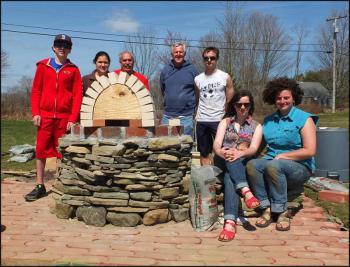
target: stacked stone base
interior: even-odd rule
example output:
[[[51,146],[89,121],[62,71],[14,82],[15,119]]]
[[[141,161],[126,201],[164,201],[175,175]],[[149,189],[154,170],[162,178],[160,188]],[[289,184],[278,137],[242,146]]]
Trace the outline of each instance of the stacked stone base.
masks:
[[[193,142],[192,138],[186,135],[158,136],[150,138],[142,137],[133,137],[121,138],[119,127],[101,127],[98,135],[81,136],[85,129],[73,130],[71,134],[63,137],[59,140],[59,149],[63,156],[62,160],[58,165],[58,169],[52,191],[54,206],[50,209],[59,218],[76,218],[83,221],[88,225],[103,226],[108,223],[118,226],[135,226],[139,224],[150,225],[167,222],[171,220],[178,222],[189,219],[189,206],[188,195],[191,161],[191,153]],[[102,136],[104,132],[108,132],[108,136]],[[110,133],[118,133],[117,137]],[[174,132],[170,128],[167,132]]]

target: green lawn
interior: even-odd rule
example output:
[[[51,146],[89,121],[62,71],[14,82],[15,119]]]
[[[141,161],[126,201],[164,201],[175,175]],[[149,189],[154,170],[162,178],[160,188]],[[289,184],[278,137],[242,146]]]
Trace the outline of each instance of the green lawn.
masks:
[[[317,126],[324,127],[339,127],[349,129],[349,111],[341,111],[343,112],[329,113],[322,113],[318,114],[319,118],[319,125]]]
[[[23,121],[5,120],[1,120],[1,170],[7,170],[26,171],[31,170],[35,168],[35,159],[25,163],[11,162],[6,161],[10,158],[10,154],[6,154],[11,146],[17,145],[21,145],[26,144],[35,145],[36,133],[36,127],[34,126],[32,121]],[[0,176],[3,177],[3,175]]]
[[[339,127],[349,129],[349,112],[348,110],[346,111],[341,111],[334,113],[320,113],[316,115],[319,116],[319,120],[318,125],[320,127]],[[263,115],[258,113],[254,113],[254,118],[261,123],[263,122],[264,117],[269,114],[265,114]]]
[[[306,196],[314,200],[316,205],[322,207],[328,214],[336,217],[340,219],[343,223],[346,228],[349,228],[349,203],[339,203],[331,202],[320,200],[318,198],[318,194],[309,188],[305,188],[304,192]]]

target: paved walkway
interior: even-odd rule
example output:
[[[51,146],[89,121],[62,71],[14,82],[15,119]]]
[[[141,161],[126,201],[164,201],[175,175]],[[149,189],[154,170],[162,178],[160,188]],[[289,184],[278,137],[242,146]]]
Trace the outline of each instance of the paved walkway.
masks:
[[[274,223],[267,228],[248,232],[239,225],[236,237],[232,242],[223,243],[216,240],[221,229],[218,228],[210,232],[195,232],[192,228],[189,221],[179,223],[171,222],[154,226],[142,226],[128,228],[118,227],[109,224],[102,228],[89,226],[75,219],[68,220],[58,219],[55,215],[50,213],[49,205],[52,200],[50,196],[41,199],[35,202],[28,203],[24,201],[23,195],[31,190],[35,184],[18,181],[9,178],[2,181],[1,186],[1,224],[7,227],[1,234],[1,265],[52,265],[56,264],[69,265],[168,265],[210,265],[214,266],[225,265],[318,265],[349,265],[349,232],[339,230],[339,225],[326,221],[326,215],[321,208],[316,207],[311,199],[305,198],[303,209],[296,214],[292,221],[291,231],[279,232],[274,229]],[[51,190],[52,180],[47,183],[47,189]],[[249,218],[250,222],[254,225],[256,218]]]

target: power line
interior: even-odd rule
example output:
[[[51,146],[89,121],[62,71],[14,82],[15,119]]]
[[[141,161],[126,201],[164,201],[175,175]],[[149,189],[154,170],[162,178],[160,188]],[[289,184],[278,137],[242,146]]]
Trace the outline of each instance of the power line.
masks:
[[[227,50],[251,51],[261,51],[282,52],[313,52],[328,53],[332,53],[331,51],[319,50],[299,50],[277,49],[262,49],[256,48],[258,49],[244,48],[237,48],[223,47],[219,47],[220,49]],[[125,43],[142,44],[147,45],[166,46],[170,46],[168,45],[163,43],[145,42],[131,41],[119,40],[103,39],[99,39],[90,37],[74,36],[70,36],[76,39],[92,40],[97,41],[115,42],[120,43]],[[6,32],[19,33],[35,35],[50,36],[55,36],[55,34],[43,33],[31,32],[2,29],[0,30]],[[204,49],[205,47],[206,46],[201,46],[189,45],[186,47],[199,48]]]
[[[111,36],[124,37],[130,37],[128,38],[138,37],[150,39],[162,40],[166,39],[165,37],[139,36],[123,34],[118,34],[106,33],[96,32],[86,31],[76,30],[57,28],[46,27],[27,25],[19,24],[5,23],[1,23],[1,24],[9,26],[16,26],[20,27],[33,28],[49,30],[67,31],[70,32],[83,33],[101,35]],[[238,44],[270,44],[272,43],[256,42],[243,42],[235,41],[231,42],[219,41],[211,41],[209,40],[204,42],[213,42],[223,44],[233,44],[231,43]],[[304,44],[300,43],[296,44],[292,43],[280,43],[280,45],[298,45],[307,46],[311,45],[316,46],[321,46],[326,44]],[[202,40],[190,39],[186,39],[186,41],[200,42]]]

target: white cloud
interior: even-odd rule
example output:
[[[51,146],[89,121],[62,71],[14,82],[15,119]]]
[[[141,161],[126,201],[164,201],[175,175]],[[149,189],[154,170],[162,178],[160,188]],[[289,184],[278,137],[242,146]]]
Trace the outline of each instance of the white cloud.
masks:
[[[130,15],[128,10],[126,9],[122,9],[124,10],[119,10],[113,13],[113,15],[108,19],[104,21],[105,25],[113,32],[123,32],[128,33],[137,32],[139,27],[139,22],[133,19]]]

